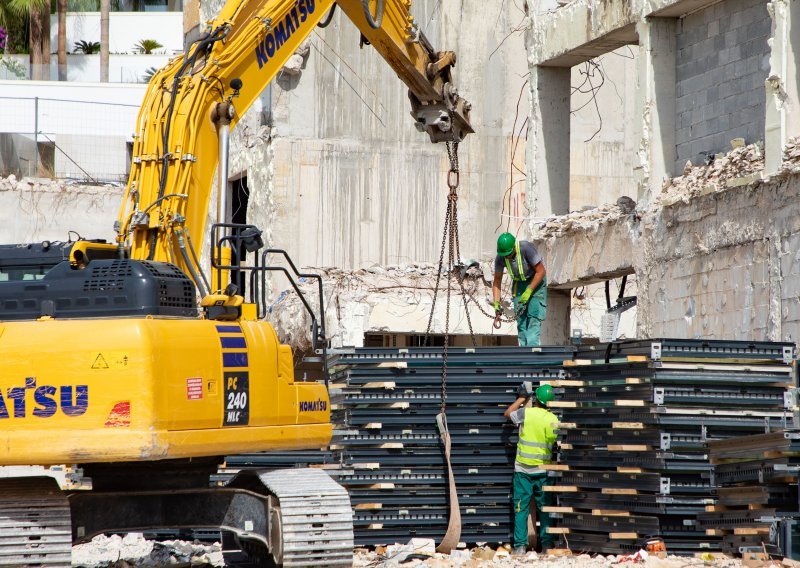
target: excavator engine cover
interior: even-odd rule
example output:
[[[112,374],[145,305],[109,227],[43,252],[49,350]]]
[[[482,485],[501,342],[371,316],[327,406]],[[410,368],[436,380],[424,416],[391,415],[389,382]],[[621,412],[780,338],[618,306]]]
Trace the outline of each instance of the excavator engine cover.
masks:
[[[29,320],[45,316],[60,318],[113,317],[157,315],[164,316],[195,317],[199,314],[196,304],[194,283],[173,264],[161,262],[141,261],[126,259],[94,260],[81,270],[71,266],[69,261],[61,261],[46,272],[41,279],[10,280],[0,283],[0,321]]]

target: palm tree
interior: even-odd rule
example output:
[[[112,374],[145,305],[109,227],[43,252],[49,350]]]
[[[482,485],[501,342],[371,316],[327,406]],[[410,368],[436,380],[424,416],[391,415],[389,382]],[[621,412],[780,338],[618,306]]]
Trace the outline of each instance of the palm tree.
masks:
[[[110,4],[110,0],[100,0],[100,41],[101,45],[100,58],[100,82],[108,82],[109,78],[109,26]]]
[[[57,0],[58,30],[58,81],[67,81],[67,63],[66,30],[67,0]]]
[[[50,50],[50,5],[48,0],[0,0],[0,24],[7,24],[10,18],[28,18],[30,35],[29,40],[29,48],[31,68],[31,78],[35,80],[49,80]]]

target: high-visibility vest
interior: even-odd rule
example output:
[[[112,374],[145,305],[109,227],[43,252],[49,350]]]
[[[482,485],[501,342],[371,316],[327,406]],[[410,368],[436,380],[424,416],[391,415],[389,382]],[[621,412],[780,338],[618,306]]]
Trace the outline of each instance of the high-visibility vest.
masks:
[[[517,240],[514,245],[515,249],[515,257],[518,270],[518,274],[515,275],[508,257],[503,257],[506,265],[507,271],[512,280],[518,281],[522,281],[526,280],[524,272],[523,265],[522,257],[520,251],[520,242],[521,241]]]
[[[535,466],[551,463],[552,444],[558,439],[553,429],[558,420],[554,414],[541,407],[533,407],[525,408],[524,421],[519,433],[519,438],[517,449],[516,461],[527,466]]]

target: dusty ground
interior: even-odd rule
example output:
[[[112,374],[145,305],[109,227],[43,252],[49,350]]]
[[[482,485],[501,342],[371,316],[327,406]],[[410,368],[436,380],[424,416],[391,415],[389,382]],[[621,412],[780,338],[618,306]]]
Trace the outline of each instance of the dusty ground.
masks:
[[[740,560],[707,554],[705,558],[690,558],[671,556],[664,559],[652,557],[648,559],[597,555],[547,556],[531,552],[524,556],[510,556],[507,550],[484,547],[454,551],[451,555],[436,554],[426,543],[402,544],[374,550],[356,549],[354,555],[354,568],[476,568],[537,566],[543,568],[760,568],[761,564],[745,567]],[[221,568],[225,566],[218,544],[204,544],[175,540],[158,542],[146,540],[139,534],[130,534],[124,537],[114,536],[99,536],[89,543],[73,547],[73,568]],[[800,568],[800,563],[788,560],[772,562],[777,568]],[[413,553],[421,554],[421,558],[407,557]]]
[[[425,568],[429,567],[442,568],[483,568],[498,567],[509,568],[527,566],[536,566],[540,568],[690,568],[696,567],[725,568],[740,568],[744,566],[740,560],[707,554],[706,559],[669,556],[665,559],[650,557],[645,560],[639,559],[633,560],[623,557],[598,555],[556,556],[537,555],[534,551],[523,557],[511,556],[504,550],[499,553],[490,549],[475,549],[470,551],[457,551],[451,556],[436,554],[432,558],[401,563],[394,558],[389,558],[390,552],[382,556],[373,551],[357,550],[354,559],[354,566],[360,568]],[[797,563],[788,560],[784,567],[797,568]]]

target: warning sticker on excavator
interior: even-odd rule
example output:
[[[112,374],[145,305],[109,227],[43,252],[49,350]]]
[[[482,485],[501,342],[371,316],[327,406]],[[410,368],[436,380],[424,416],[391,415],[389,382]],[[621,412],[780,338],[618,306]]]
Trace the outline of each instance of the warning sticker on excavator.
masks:
[[[228,372],[224,373],[223,426],[244,426],[249,424],[249,374],[245,371],[239,372]]]
[[[91,368],[96,370],[115,369],[123,369],[128,367],[129,363],[129,357],[125,352],[113,351],[105,351],[99,353],[93,358]]]
[[[186,378],[187,398],[189,400],[199,400],[203,398],[203,379],[199,377]]]

